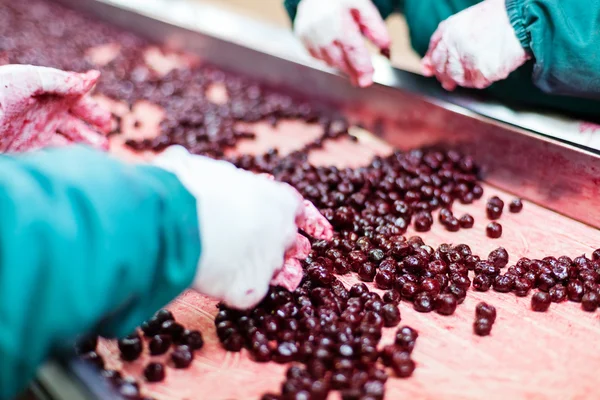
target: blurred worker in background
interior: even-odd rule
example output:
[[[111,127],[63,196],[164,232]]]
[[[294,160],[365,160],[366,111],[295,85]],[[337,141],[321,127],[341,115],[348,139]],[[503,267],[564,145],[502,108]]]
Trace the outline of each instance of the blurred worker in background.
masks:
[[[170,147],[150,164],[126,164],[102,152],[77,146],[0,156],[0,399],[12,399],[33,376],[38,366],[53,352],[68,349],[78,335],[94,332],[109,337],[123,337],[188,287],[240,308],[252,307],[263,298],[276,271],[283,265],[285,252],[294,245],[297,233],[296,218],[301,211],[301,198],[290,186],[235,168],[232,164],[189,154],[183,147]],[[22,151],[83,141],[99,148],[107,148],[105,133],[110,127],[110,114],[97,106],[88,95],[99,75],[96,71],[80,74],[33,66],[12,65],[0,67],[0,145],[3,152]]]
[[[423,57],[422,68],[425,76],[436,76],[446,90],[452,90],[458,86],[480,89],[488,88],[496,96],[513,102],[565,110],[588,116],[598,117],[600,108],[600,13],[600,1],[553,0],[285,0],[284,4],[293,21],[294,31],[313,56],[346,73],[355,84],[362,87],[372,84],[373,68],[363,35],[384,52],[388,52],[391,42],[383,19],[395,12],[402,12],[406,18],[413,48]]]

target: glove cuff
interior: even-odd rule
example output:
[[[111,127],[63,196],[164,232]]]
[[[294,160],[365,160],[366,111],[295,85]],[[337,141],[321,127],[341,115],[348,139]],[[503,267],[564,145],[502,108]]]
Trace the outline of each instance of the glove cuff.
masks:
[[[524,6],[525,0],[506,0],[505,3],[508,17],[517,37],[523,48],[528,54],[531,54],[531,36],[525,25],[524,12]]]

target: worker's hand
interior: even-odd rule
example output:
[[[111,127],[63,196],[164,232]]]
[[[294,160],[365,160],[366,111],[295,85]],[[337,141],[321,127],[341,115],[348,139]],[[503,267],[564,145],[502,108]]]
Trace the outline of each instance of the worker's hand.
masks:
[[[100,76],[99,71],[91,71],[84,73],[67,72],[51,68],[23,65],[6,65],[0,67],[0,152],[14,152],[30,150],[50,146],[57,146],[75,142],[82,142],[98,148],[108,149],[108,141],[106,135],[111,129],[111,114],[96,104],[88,95]]]
[[[201,293],[217,298],[235,308],[248,308],[257,304],[267,293],[271,280],[284,265],[284,255],[296,247],[297,235],[296,218],[303,213],[301,197],[292,187],[237,168],[229,163],[191,154],[181,146],[173,146],[164,151],[153,161],[156,165],[174,173],[188,190],[197,198],[201,245],[201,255],[197,274],[192,287]]]
[[[505,0],[486,0],[450,17],[441,23],[432,37],[429,49],[422,62],[423,72],[426,76],[436,76],[446,90],[452,90],[459,86],[481,89],[488,87],[494,82],[507,78],[509,74],[527,61],[529,56],[521,45],[509,20],[505,6]]]
[[[377,9],[370,0],[302,0],[299,4],[294,24],[294,32],[301,40],[312,56],[325,62],[330,66],[344,71],[349,77],[354,85],[365,87],[372,84],[374,70],[369,52],[363,39],[363,35],[381,49],[382,53],[389,53],[391,41],[385,24]]]

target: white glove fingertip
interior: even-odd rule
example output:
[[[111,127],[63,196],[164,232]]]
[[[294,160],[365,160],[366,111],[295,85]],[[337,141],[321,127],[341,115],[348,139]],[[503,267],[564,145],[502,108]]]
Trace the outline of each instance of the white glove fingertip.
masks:
[[[266,295],[269,288],[268,281],[267,284],[258,284],[253,287],[240,288],[239,290],[231,290],[230,294],[223,300],[228,306],[242,310],[251,308],[257,305]]]
[[[453,91],[456,89],[457,85],[455,82],[448,79],[446,79],[441,82],[443,88],[448,91]]]
[[[433,66],[430,58],[429,55],[426,55],[421,62],[421,71],[423,75],[427,77],[431,77],[435,75]]]
[[[358,78],[356,84],[359,87],[364,88],[369,86],[373,84],[373,73],[364,73],[366,74],[361,74]]]

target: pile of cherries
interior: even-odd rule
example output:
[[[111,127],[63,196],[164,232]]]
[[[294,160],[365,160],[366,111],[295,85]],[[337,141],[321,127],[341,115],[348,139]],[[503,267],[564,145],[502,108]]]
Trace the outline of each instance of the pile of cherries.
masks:
[[[478,262],[473,270],[475,274],[473,281],[474,290],[486,292],[492,287],[495,291],[504,293],[513,292],[516,296],[523,297],[527,296],[533,288],[540,291],[532,296],[532,310],[537,311],[546,311],[552,302],[558,303],[568,300],[582,303],[582,310],[594,312],[600,304],[600,249],[593,251],[591,260],[584,255],[572,259],[568,256],[554,257],[546,257],[540,260],[525,258],[519,259],[515,265],[509,267],[503,275],[500,270],[508,264],[509,256],[505,249],[499,248],[490,253],[487,260]]]
[[[262,303],[249,313],[244,314],[242,327],[230,319],[216,321],[218,335],[226,349],[236,351],[245,346],[257,360],[294,361],[303,363],[305,367],[296,366],[288,373],[280,395],[269,394],[265,399],[318,398],[323,388],[340,389],[344,399],[378,398],[378,383],[368,387],[364,379],[350,379],[350,387],[341,385],[343,374],[338,373],[339,364],[329,364],[326,375],[310,375],[311,358],[306,358],[302,350],[307,342],[320,344],[322,327],[352,324],[361,324],[377,311],[383,327],[393,327],[400,312],[396,306],[403,298],[419,312],[434,312],[450,316],[463,301],[470,286],[479,291],[493,290],[525,297],[536,287],[543,294],[534,294],[531,307],[536,310],[535,299],[569,286],[574,294],[583,280],[587,282],[585,309],[592,310],[597,299],[600,268],[600,251],[594,252],[591,260],[581,257],[574,259],[549,257],[539,260],[520,259],[515,265],[509,266],[509,254],[501,246],[482,259],[473,253],[467,244],[443,244],[434,249],[417,236],[406,239],[403,235],[412,222],[417,231],[428,231],[433,223],[432,211],[440,208],[437,219],[450,231],[472,228],[474,220],[469,214],[456,218],[450,210],[454,201],[469,203],[483,195],[476,178],[477,169],[470,159],[452,151],[414,150],[406,153],[397,152],[386,158],[376,157],[370,165],[358,169],[312,166],[302,152],[281,158],[275,150],[259,156],[242,155],[232,160],[239,167],[253,171],[270,173],[280,180],[291,184],[316,205],[335,228],[336,234],[331,242],[311,240],[312,252],[305,262],[305,280],[297,293],[289,294],[283,289],[274,288],[272,292],[296,302]],[[366,368],[355,343],[352,353],[353,373],[363,374],[364,369],[377,369],[381,363],[400,377],[410,376],[415,367],[405,347],[379,348],[379,358],[373,358]],[[385,291],[380,299],[369,293],[361,311],[354,313],[356,299],[350,294],[362,285],[353,286],[346,301],[345,289],[334,276],[352,273],[365,282],[374,282],[374,286]],[[489,336],[496,318],[495,307],[482,303],[477,308],[473,328],[475,335]],[[504,209],[504,201],[493,196],[486,204],[487,217],[492,220],[485,231],[490,238],[500,237],[503,228],[497,222]],[[243,333],[250,320],[251,331],[266,332],[270,329],[281,334],[259,344]],[[520,199],[513,199],[508,208],[511,213],[519,213],[523,206]],[[349,332],[359,336],[370,329],[355,325]],[[342,343],[334,341],[323,355],[330,356]],[[371,308],[373,299],[384,304],[375,310]],[[300,325],[293,321],[307,319],[312,322]],[[307,316],[299,311],[305,307],[312,312]],[[282,359],[280,345],[290,358]],[[567,277],[561,273],[563,266],[568,272]],[[389,353],[396,349],[398,355],[393,357]],[[326,313],[311,313],[325,308]],[[287,310],[294,310],[291,320]],[[297,335],[296,325],[302,332]]]
[[[305,276],[300,288],[293,293],[281,288],[272,288],[265,300],[252,310],[240,312],[221,306],[215,321],[218,336],[226,350],[239,351],[245,347],[257,362],[275,361],[281,363],[298,362],[289,369],[279,394],[266,394],[263,399],[294,399],[299,398],[324,399],[330,390],[340,390],[343,399],[378,399],[383,397],[384,383],[389,371],[403,378],[411,375],[416,367],[410,356],[418,334],[408,326],[397,330],[394,345],[379,347],[383,327],[396,327],[401,318],[398,304],[403,299],[412,303],[414,309],[420,312],[434,312],[450,316],[463,301],[471,284],[478,291],[494,290],[501,293],[513,293],[517,296],[527,296],[534,287],[540,290],[531,297],[533,311],[546,311],[551,301],[558,302],[568,300],[582,303],[583,310],[595,311],[598,306],[600,284],[600,248],[593,253],[591,258],[547,257],[541,260],[522,258],[510,267],[508,251],[501,247],[493,250],[484,261],[473,254],[468,246],[442,244],[435,250],[416,237],[376,234],[372,237],[362,236],[350,231],[343,231],[331,241],[314,241],[311,253],[305,262]],[[481,302],[476,308],[473,330],[479,336],[489,336],[496,318],[496,308]],[[343,275],[349,272],[385,291],[382,296],[369,290],[364,283],[355,284],[348,291],[335,275]]]
[[[221,305],[215,320],[217,335],[227,351],[239,351],[245,347],[256,362],[294,363],[288,370],[281,388],[281,395],[267,394],[262,399],[294,398],[325,399],[331,390],[340,390],[343,399],[382,399],[384,394],[384,384],[388,377],[387,367],[397,376],[405,378],[412,374],[416,365],[411,358],[418,334],[414,329],[404,326],[397,330],[394,344],[380,350],[378,346],[384,327],[395,327],[400,323],[401,317],[398,307],[399,297],[379,296],[362,283],[356,284],[348,290],[331,272],[323,270],[319,281],[307,277],[294,293],[282,288],[272,287],[267,296],[257,307],[249,311],[237,311]]]
[[[143,323],[140,328],[141,334],[137,331],[118,341],[118,347],[122,361],[133,362],[141,356],[144,350],[145,342],[150,356],[159,356],[165,354],[172,348],[169,358],[170,365],[175,368],[188,368],[194,359],[194,352],[200,350],[204,345],[203,335],[197,330],[189,330],[176,321],[172,313],[165,309],[161,309],[151,319]],[[150,399],[141,395],[139,385],[133,378],[125,377],[117,370],[105,369],[105,364],[102,357],[96,350],[98,342],[98,337],[90,337],[77,342],[76,351],[82,359],[100,369],[102,375],[125,399],[140,400]],[[160,362],[150,361],[142,371],[147,382],[159,382],[164,380],[166,376],[166,365]]]
[[[460,228],[460,223],[449,210],[455,200],[468,205],[483,195],[483,189],[477,180],[477,169],[472,159],[453,151],[422,150],[418,149],[406,152],[397,151],[387,157],[375,157],[371,163],[365,167],[340,169],[332,166],[324,167],[311,165],[301,153],[280,158],[275,151],[259,156],[242,155],[231,160],[237,166],[252,171],[270,173],[279,180],[291,184],[307,199],[317,206],[338,232],[352,232],[358,235],[371,237],[376,234],[399,235],[404,233],[412,222],[416,230],[422,232],[429,231],[434,221],[432,212],[443,207],[448,210],[442,222],[448,230],[455,231]],[[468,228],[472,226],[473,218],[466,214],[462,227]]]
[[[190,152],[220,158],[224,157],[225,150],[232,148],[242,139],[253,139],[255,134],[238,124],[242,122],[250,122],[266,121],[273,125],[284,119],[297,119],[312,123],[319,123],[325,128],[326,136],[332,137],[337,135],[336,125],[331,122],[342,118],[333,118],[331,110],[326,112],[324,108],[269,89],[254,82],[209,66],[201,66],[196,68],[174,70],[163,77],[136,83],[131,97],[127,100],[132,104],[140,100],[147,100],[162,107],[165,111],[166,118],[161,124],[161,132],[156,138],[138,141],[131,140],[126,143],[135,150],[146,150],[159,151],[171,145],[181,145],[187,148]],[[117,99],[124,81],[115,79],[97,86],[98,90],[104,94]],[[215,103],[205,94],[213,84],[224,87],[227,93],[227,100],[221,103]],[[318,146],[313,143],[310,148]]]
[[[45,66],[81,72],[96,68],[102,72],[95,92],[126,103],[131,107],[138,101],[145,100],[164,108],[166,118],[162,123],[160,135],[154,139],[132,140],[127,143],[135,150],[161,150],[170,145],[182,145],[194,153],[222,157],[225,149],[233,147],[241,139],[254,137],[253,133],[242,129],[238,123],[264,121],[275,124],[282,119],[298,119],[322,124],[331,135],[335,135],[337,120],[341,120],[332,109],[269,89],[251,80],[206,65],[190,68],[173,70],[165,76],[159,76],[146,65],[144,51],[153,44],[133,34],[102,23],[53,2],[42,0],[31,0],[19,2],[2,0],[0,10],[0,64],[27,64]],[[113,43],[121,47],[117,56],[105,65],[94,65],[87,56],[89,49]],[[214,102],[208,94],[215,85],[224,87],[227,94],[225,101]],[[115,132],[120,131],[120,119],[115,116],[119,124]]]

